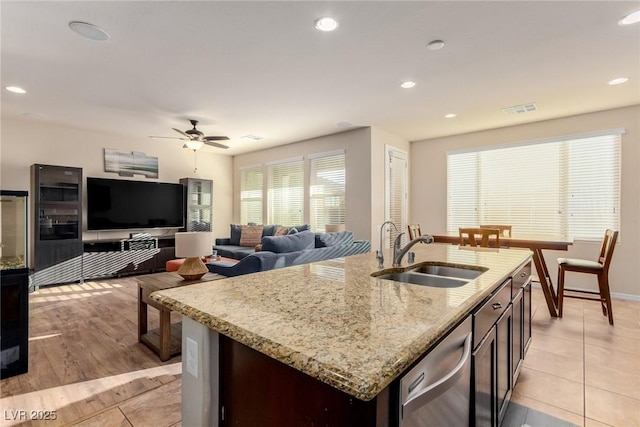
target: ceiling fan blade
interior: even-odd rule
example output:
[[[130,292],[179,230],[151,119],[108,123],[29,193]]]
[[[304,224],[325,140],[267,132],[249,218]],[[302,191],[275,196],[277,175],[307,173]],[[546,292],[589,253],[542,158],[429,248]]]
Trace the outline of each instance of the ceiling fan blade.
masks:
[[[225,145],[208,140],[205,140],[204,142],[205,144],[210,146],[224,149],[228,149],[229,147]]]
[[[207,141],[220,141],[229,140],[230,138],[226,136],[206,136],[202,139],[206,142]]]
[[[170,139],[183,140],[187,140],[187,138],[174,137],[160,136],[149,136],[149,138],[154,139]]]
[[[176,128],[171,128],[175,131],[179,133],[189,139],[191,139],[190,135],[189,135],[181,130],[180,130]]]

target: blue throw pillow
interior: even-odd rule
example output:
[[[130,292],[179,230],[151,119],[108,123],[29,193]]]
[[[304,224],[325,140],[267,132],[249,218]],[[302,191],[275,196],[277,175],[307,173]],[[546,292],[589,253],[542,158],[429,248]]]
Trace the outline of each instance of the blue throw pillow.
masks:
[[[291,227],[288,231],[287,235],[288,234],[289,235],[298,233],[298,229],[294,227]]]
[[[308,224],[301,224],[303,225],[298,225],[291,228],[293,228],[297,229],[298,233],[299,232],[310,230],[310,225]]]
[[[282,253],[295,252],[315,248],[315,234],[309,231],[293,234],[281,236],[265,236],[262,241],[262,251],[268,251],[276,253]]]
[[[240,246],[241,232],[242,227],[241,225],[231,224],[230,227],[231,228],[230,233],[230,245]]]

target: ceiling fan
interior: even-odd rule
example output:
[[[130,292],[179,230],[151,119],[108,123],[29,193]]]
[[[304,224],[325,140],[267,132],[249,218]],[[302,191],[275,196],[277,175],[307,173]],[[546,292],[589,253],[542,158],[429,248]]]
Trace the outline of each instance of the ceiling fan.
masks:
[[[229,137],[225,136],[204,136],[204,133],[195,128],[199,121],[195,120],[189,120],[193,128],[185,131],[180,130],[176,128],[171,128],[175,131],[184,136],[182,137],[150,137],[153,138],[161,138],[185,140],[187,141],[184,146],[184,148],[189,148],[195,151],[202,147],[205,144],[210,146],[224,149],[228,149],[228,146],[214,141],[222,141],[229,140]]]

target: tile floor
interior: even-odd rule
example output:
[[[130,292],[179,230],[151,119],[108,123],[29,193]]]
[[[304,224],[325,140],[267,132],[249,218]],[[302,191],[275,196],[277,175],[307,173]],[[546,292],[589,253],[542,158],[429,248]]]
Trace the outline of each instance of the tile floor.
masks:
[[[640,426],[640,302],[613,300],[614,326],[610,326],[598,303],[574,299],[565,299],[564,318],[550,318],[540,289],[533,289],[533,339],[512,397],[512,402],[548,414],[581,427],[610,426],[623,427]]]

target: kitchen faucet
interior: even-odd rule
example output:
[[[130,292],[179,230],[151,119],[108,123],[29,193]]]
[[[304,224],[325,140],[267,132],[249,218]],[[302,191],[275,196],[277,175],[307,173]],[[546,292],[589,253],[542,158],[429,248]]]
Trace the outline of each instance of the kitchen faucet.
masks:
[[[434,240],[431,235],[426,235],[419,236],[412,240],[403,248],[401,248],[401,243],[402,235],[405,234],[404,232],[399,234],[396,238],[394,242],[393,253],[393,267],[400,267],[401,265],[402,259],[407,252],[417,243],[422,242],[428,244],[432,243]]]
[[[384,267],[383,244],[383,232],[384,226],[388,224],[392,225],[395,229],[397,232],[398,230],[397,226],[391,221],[389,220],[383,223],[380,228],[380,232],[379,249],[376,253],[376,257],[378,260],[378,268],[382,269]]]

